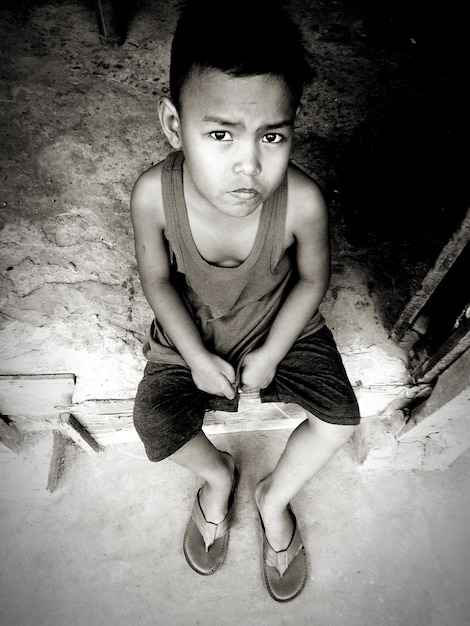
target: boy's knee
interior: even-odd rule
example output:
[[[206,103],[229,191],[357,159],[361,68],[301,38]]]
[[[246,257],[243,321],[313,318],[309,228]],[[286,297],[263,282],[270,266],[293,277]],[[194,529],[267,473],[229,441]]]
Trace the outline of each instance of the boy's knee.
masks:
[[[309,423],[316,433],[334,448],[340,449],[345,443],[347,443],[354,433],[358,425],[344,424],[340,424],[330,423],[323,420],[308,412],[306,412]]]

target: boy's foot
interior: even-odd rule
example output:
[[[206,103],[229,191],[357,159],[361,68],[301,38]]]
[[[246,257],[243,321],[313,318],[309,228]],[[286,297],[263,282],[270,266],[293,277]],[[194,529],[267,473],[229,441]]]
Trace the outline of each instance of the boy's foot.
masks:
[[[266,486],[265,481],[261,481],[257,487],[255,496],[258,508],[262,533],[262,569],[263,579],[269,594],[275,601],[284,602],[292,600],[299,595],[305,586],[308,575],[307,559],[295,516],[292,511],[290,505],[281,512],[275,513],[264,505]],[[269,541],[264,519],[270,522],[270,530]],[[263,520],[263,508],[265,516]]]
[[[212,522],[205,513],[201,503],[201,495],[203,488],[200,489],[195,500],[191,516],[186,529],[183,545],[184,554],[188,563],[193,570],[202,575],[211,575],[221,566],[225,559],[228,542],[230,524],[232,520],[234,496],[239,479],[239,473],[232,459],[233,465],[232,481],[229,496],[225,498],[227,510],[225,516],[218,522]]]
[[[199,499],[201,508],[204,513],[204,517],[209,521],[216,524],[220,523],[226,516],[228,511],[228,500],[233,484],[235,469],[235,462],[232,456],[228,453],[224,451],[219,451],[225,468],[225,473],[221,475],[217,484],[211,484],[205,483],[199,491]]]
[[[294,525],[293,520],[288,508],[275,506],[270,502],[268,493],[270,484],[270,475],[259,482],[255,490],[255,501],[261,518],[263,522],[267,539],[272,548],[277,551],[285,550],[289,544],[294,531]]]

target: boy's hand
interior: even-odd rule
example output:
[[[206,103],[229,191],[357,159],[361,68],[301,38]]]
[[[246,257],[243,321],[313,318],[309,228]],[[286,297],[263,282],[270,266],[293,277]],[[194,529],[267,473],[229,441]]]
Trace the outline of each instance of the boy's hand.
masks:
[[[229,399],[233,399],[236,395],[236,391],[233,386],[235,382],[235,372],[232,366],[228,362],[214,354],[207,352],[207,354],[202,355],[191,364],[191,371],[193,379],[196,385],[200,390],[213,395],[224,396]]]
[[[247,392],[266,388],[270,384],[274,377],[276,371],[277,363],[273,363],[272,358],[262,348],[258,348],[245,356],[241,373],[241,390]]]

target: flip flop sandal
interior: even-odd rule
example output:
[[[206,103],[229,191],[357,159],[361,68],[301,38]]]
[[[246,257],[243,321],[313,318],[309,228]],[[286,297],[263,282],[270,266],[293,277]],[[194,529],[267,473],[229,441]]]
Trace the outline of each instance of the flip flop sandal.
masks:
[[[206,520],[199,501],[199,490],[193,506],[192,513],[185,532],[183,544],[184,555],[188,563],[193,570],[202,575],[211,575],[221,566],[225,559],[229,535],[229,529],[233,515],[233,505],[235,493],[239,480],[239,471],[235,466],[233,482],[228,502],[228,511],[226,516],[219,525]]]
[[[260,514],[260,519],[262,531],[262,570],[264,582],[271,597],[278,602],[286,602],[292,600],[298,596],[304,588],[308,577],[308,569],[307,558],[295,516],[290,507],[288,508],[294,523],[294,530],[291,540],[286,550],[276,551],[272,548],[267,539],[263,522]]]

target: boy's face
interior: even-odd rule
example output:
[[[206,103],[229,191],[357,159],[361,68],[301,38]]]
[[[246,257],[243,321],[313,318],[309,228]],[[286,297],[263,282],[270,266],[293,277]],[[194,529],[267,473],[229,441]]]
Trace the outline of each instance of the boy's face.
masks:
[[[185,84],[181,96],[181,106],[179,114],[179,139],[185,155],[184,176],[187,201],[209,211],[216,211],[232,217],[247,217],[275,192],[285,176],[291,151],[293,127],[296,110],[286,84],[280,76],[258,75],[250,77],[233,77],[219,70],[205,69],[192,72]]]

